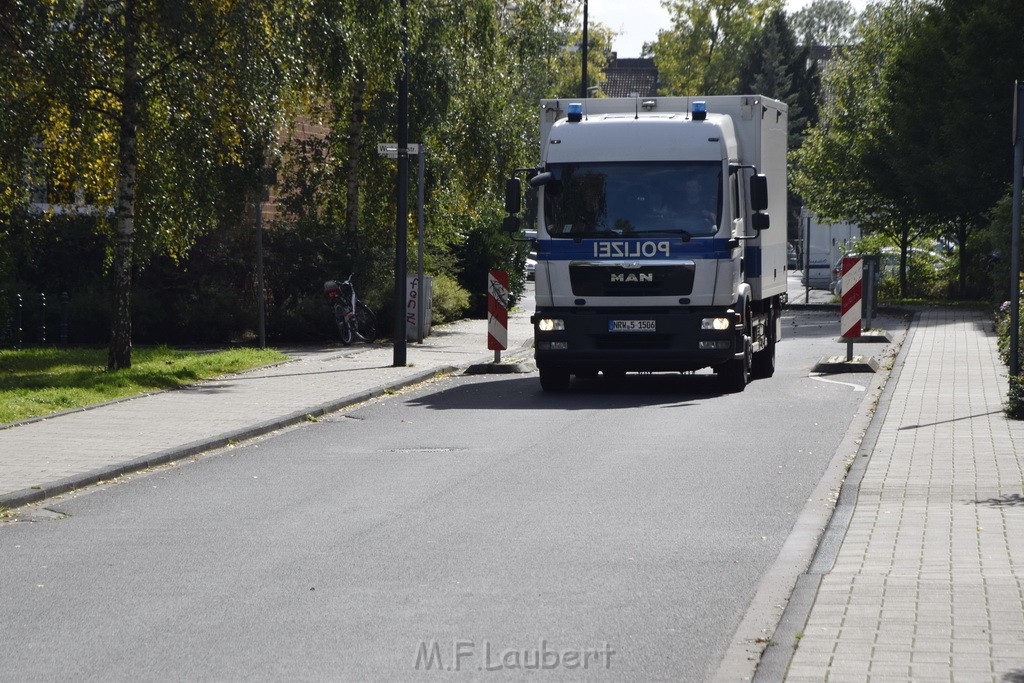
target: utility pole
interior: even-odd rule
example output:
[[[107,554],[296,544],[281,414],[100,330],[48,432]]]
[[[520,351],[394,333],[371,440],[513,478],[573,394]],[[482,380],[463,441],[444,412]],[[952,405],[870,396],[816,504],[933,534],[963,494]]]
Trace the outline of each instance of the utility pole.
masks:
[[[580,97],[584,99],[588,98],[588,89],[587,85],[588,81],[588,0],[583,0],[583,20],[582,43],[582,73],[581,92]]]
[[[402,72],[398,83],[399,100],[398,105],[397,158],[398,174],[396,191],[397,195],[395,283],[395,314],[393,360],[393,367],[406,367],[405,287],[407,264],[407,217],[409,162],[408,150],[409,46],[407,0],[401,0],[402,24]]]

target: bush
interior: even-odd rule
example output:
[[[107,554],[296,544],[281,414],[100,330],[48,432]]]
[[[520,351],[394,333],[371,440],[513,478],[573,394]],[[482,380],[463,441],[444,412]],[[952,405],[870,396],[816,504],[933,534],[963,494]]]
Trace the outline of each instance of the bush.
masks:
[[[272,305],[268,311],[266,325],[268,339],[276,343],[339,341],[339,337],[331,309],[322,294],[318,293],[301,293],[291,297],[277,305]]]
[[[1000,358],[1004,364],[1009,365],[1011,340],[1010,336],[1011,326],[1011,303],[1008,301],[1003,303],[994,315],[995,330],[997,334],[997,345]],[[1022,329],[1018,331],[1018,358],[1024,360],[1024,344],[1024,334],[1021,333],[1024,328],[1024,315],[1020,315],[1018,324]]]
[[[487,278],[489,270],[503,270],[509,273],[510,308],[515,305],[523,290],[525,259],[528,247],[526,242],[517,242],[509,235],[500,231],[497,226],[484,226],[470,233],[459,251],[459,283],[469,294],[469,304],[468,315],[472,317],[487,317]]]
[[[431,320],[432,324],[441,324],[461,319],[469,305],[470,295],[468,291],[459,285],[457,281],[445,274],[433,275],[432,311]]]
[[[1009,379],[1009,385],[1007,401],[1004,407],[1004,413],[1009,417],[1013,419],[1024,419],[1024,377],[1018,376],[1011,376]]]
[[[1011,344],[1010,334],[1011,330],[1010,318],[1011,308],[1010,302],[1005,302],[996,312],[994,317],[999,355],[1003,363],[1009,365]],[[1004,411],[1007,416],[1014,419],[1024,419],[1024,376],[1009,376],[1009,386],[1007,400]],[[1018,359],[1024,362],[1024,315],[1020,315],[1019,325],[1022,329],[1018,331]]]

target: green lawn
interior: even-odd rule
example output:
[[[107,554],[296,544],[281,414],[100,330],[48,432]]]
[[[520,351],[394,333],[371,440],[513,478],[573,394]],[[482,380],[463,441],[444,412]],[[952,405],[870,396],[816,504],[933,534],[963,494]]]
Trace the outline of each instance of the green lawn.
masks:
[[[0,350],[0,424],[108,401],[123,397],[182,386],[203,379],[283,360],[287,357],[276,350],[234,349],[211,353],[194,353],[178,351],[165,347],[133,349],[131,369],[112,372],[106,370],[107,349],[54,349]]]

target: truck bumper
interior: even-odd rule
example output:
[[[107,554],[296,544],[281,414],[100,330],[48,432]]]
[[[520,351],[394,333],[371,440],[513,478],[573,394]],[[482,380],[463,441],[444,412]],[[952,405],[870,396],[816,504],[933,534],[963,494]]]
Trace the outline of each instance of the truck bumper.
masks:
[[[571,372],[600,370],[613,371],[690,371],[718,365],[742,355],[744,346],[741,318],[733,311],[719,308],[653,309],[581,309],[540,309],[530,318],[534,326],[535,358],[540,367],[565,368]],[[714,319],[728,321],[723,329],[705,329],[704,321]]]

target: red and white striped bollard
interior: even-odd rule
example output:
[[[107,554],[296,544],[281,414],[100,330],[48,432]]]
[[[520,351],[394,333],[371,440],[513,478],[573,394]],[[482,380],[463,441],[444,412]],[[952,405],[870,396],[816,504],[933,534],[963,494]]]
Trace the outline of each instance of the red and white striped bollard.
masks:
[[[508,341],[508,314],[507,310],[509,298],[508,285],[508,274],[504,271],[489,271],[487,291],[488,331],[487,349],[495,351],[495,363],[499,363],[501,351],[507,349]]]

